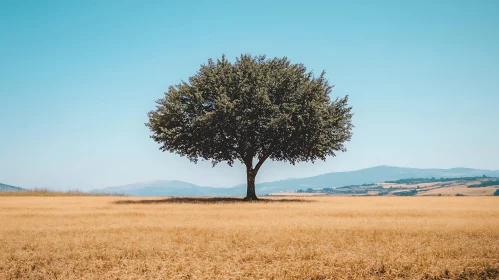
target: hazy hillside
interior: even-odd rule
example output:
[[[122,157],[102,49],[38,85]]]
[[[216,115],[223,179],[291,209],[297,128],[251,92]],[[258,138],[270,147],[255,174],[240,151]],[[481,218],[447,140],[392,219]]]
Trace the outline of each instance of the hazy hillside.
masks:
[[[25,191],[25,189],[18,187],[13,186],[0,183],[0,192],[10,192],[14,191],[16,192],[21,191]]]
[[[335,188],[323,188],[302,190],[287,192],[278,192],[270,195],[285,196],[358,196],[497,196],[499,191],[499,178],[490,177],[478,176],[474,177],[444,178],[411,178],[382,182],[358,185],[352,185]]]
[[[175,180],[165,180],[161,181],[157,181],[138,183],[123,186],[103,188],[91,191],[93,192],[125,194],[135,196],[213,196],[236,195],[241,195],[232,191],[232,189],[222,188],[204,187],[189,183]]]
[[[296,179],[288,179],[279,181],[262,183],[256,185],[258,195],[263,195],[283,191],[289,191],[307,188],[332,188],[351,185],[381,182],[409,178],[430,178],[469,177],[485,175],[491,177],[499,177],[499,171],[481,170],[465,168],[441,169],[427,169],[405,168],[385,166],[379,166],[371,168],[354,171],[344,172],[334,172],[312,177]],[[246,185],[240,185],[230,188],[224,188],[204,187],[180,181],[170,180],[168,181],[158,181],[139,183],[128,185],[94,190],[94,192],[117,193],[135,196],[243,196],[246,192]]]
[[[438,169],[428,169],[406,168],[386,166],[380,166],[355,171],[327,173],[318,176],[296,179],[291,179],[279,181],[257,184],[257,190],[260,193],[269,193],[282,191],[295,190],[306,188],[331,188],[352,185],[381,182],[392,180],[396,180],[408,178],[429,178],[433,177],[438,178],[446,178],[467,177],[480,176],[485,175],[491,177],[499,177],[499,171],[482,170],[466,168]]]

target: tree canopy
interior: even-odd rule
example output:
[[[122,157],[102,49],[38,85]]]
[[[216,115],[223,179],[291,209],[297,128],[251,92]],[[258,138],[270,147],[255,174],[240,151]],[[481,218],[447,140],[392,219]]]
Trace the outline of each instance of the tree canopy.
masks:
[[[246,165],[248,173],[248,199],[256,199],[254,188],[254,179],[260,167],[266,159],[295,163],[305,161],[325,160],[329,156],[335,156],[337,151],[345,151],[344,142],[349,141],[352,134],[351,109],[348,105],[348,96],[331,100],[329,96],[333,87],[327,81],[324,71],[317,77],[302,64],[294,64],[286,57],[269,59],[264,56],[241,55],[232,63],[223,56],[218,60],[209,59],[207,64],[202,65],[197,73],[186,81],[170,86],[164,97],[156,101],[156,109],[150,112],[148,126],[152,133],[151,138],[160,144],[160,150],[177,153],[197,163],[198,159],[211,160],[213,165],[224,161],[231,165],[237,160]],[[257,163],[253,166],[253,159],[257,159]]]

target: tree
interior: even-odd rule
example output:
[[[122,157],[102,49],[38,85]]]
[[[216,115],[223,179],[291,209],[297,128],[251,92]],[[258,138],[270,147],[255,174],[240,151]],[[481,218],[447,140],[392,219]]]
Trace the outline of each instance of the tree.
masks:
[[[200,159],[211,160],[213,166],[225,160],[231,167],[236,160],[246,165],[247,181],[247,189],[246,200],[256,200],[255,177],[266,159],[295,163],[308,161],[325,160],[329,156],[334,156],[337,151],[346,151],[343,143],[351,139],[353,125],[351,123],[352,113],[348,103],[348,96],[331,101],[329,95],[333,87],[327,81],[324,70],[317,78],[302,64],[293,64],[286,57],[269,59],[264,56],[241,55],[233,62],[229,62],[224,55],[218,60],[209,59],[207,64],[203,64],[195,75],[176,85],[170,86],[164,97],[156,101],[156,109],[150,112],[148,126],[152,133],[151,138],[160,144],[160,150],[177,153],[196,163]]]

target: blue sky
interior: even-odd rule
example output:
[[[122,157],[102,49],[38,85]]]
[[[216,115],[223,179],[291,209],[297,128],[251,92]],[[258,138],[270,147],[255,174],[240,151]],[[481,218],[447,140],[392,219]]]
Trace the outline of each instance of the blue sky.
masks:
[[[332,96],[349,95],[354,112],[354,134],[346,152],[322,162],[292,166],[286,163],[267,162],[260,171],[257,182],[316,175],[327,172],[353,170],[380,165],[427,168],[467,167],[499,170],[499,1],[445,1],[372,1],[94,1],[0,1],[0,182],[25,187],[49,187],[63,189],[88,189],[162,179],[178,179],[202,185],[231,186],[245,181],[245,169],[239,165],[232,168],[222,163],[213,169],[209,162],[192,163],[174,154],[161,153],[144,125],[148,113],[169,86],[195,73],[202,62],[225,53],[231,59],[243,53],[285,56],[318,72],[325,69],[330,82],[336,85]]]

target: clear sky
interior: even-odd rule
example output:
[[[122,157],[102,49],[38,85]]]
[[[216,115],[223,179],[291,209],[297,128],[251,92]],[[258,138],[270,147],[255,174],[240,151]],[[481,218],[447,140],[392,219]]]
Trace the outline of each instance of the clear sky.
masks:
[[[0,182],[23,187],[46,187],[83,190],[152,180],[175,179],[210,186],[231,186],[245,181],[245,170],[239,165],[232,168],[223,163],[212,169],[210,162],[201,162],[196,165],[177,155],[160,152],[145,126],[147,114],[170,85],[190,76],[210,57],[218,57],[224,53],[231,59],[242,53],[288,56],[293,62],[300,62],[316,72],[326,69],[329,81],[336,85],[332,96],[350,95],[350,103],[354,108],[354,134],[346,152],[322,162],[292,166],[286,163],[267,162],[261,170],[256,182],[315,175],[327,172],[353,170],[380,165],[426,168],[464,167],[499,170],[499,1],[420,0],[310,1],[158,1],[91,0],[53,1],[0,0]]]

